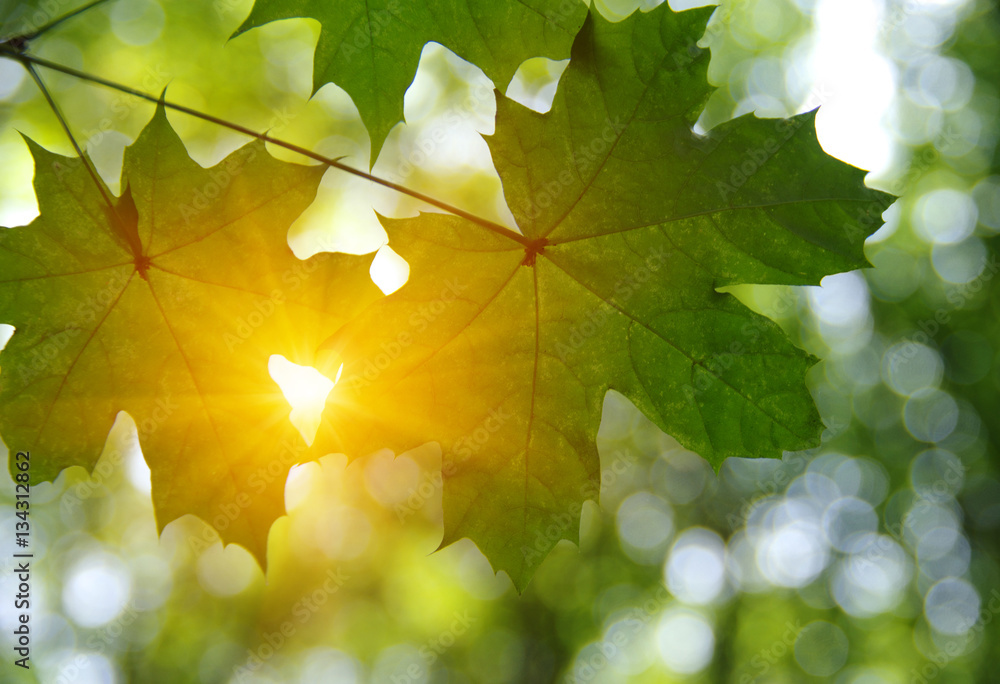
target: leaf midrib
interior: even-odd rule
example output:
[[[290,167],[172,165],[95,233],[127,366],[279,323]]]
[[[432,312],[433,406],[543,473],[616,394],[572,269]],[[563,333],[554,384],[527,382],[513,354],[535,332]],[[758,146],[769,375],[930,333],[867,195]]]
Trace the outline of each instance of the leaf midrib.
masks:
[[[780,425],[791,434],[802,439],[809,439],[808,436],[799,435],[790,428],[779,421],[762,407],[751,400],[730,383],[711,369],[705,366],[674,342],[666,338],[647,324],[637,318],[615,303],[613,299],[606,299],[546,254],[543,253],[547,260],[600,301],[613,308],[633,323],[642,327],[688,359],[692,366],[700,368],[714,377],[729,388],[747,403],[754,406],[775,423]]]

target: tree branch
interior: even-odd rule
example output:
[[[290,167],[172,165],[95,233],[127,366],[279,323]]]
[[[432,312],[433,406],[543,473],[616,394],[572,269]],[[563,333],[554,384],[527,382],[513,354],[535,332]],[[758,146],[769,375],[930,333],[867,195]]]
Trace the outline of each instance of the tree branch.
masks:
[[[297,153],[336,169],[365,179],[426,203],[446,212],[465,219],[481,227],[508,238],[526,247],[532,248],[533,242],[528,238],[506,227],[409,188],[341,163],[338,158],[332,159],[307,149],[240,125],[163,99],[142,91],[23,52],[16,51],[4,45],[0,45],[0,56],[21,61],[25,66],[36,65],[50,69],[152,102],[161,104],[167,108],[178,111]]]
[[[28,33],[12,37],[4,40],[4,43],[10,43],[16,45],[21,45],[39,36],[62,23],[107,0],[91,0],[93,1],[81,7],[51,21],[47,24]]]

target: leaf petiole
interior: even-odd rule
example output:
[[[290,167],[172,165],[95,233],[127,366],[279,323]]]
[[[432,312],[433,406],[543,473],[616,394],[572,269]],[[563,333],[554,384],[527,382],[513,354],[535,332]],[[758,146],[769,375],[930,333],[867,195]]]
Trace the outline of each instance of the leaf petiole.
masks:
[[[90,74],[23,52],[16,51],[0,43],[0,56],[17,60],[26,65],[37,65],[152,102],[161,103],[167,108],[178,111],[297,153],[336,169],[362,178],[418,200],[451,214],[465,219],[483,228],[512,240],[531,250],[533,246],[532,240],[508,228],[417,191],[342,163],[336,158],[329,158],[302,147],[223,119],[164,99],[119,83]]]
[[[137,257],[141,252],[141,246],[138,242],[138,236],[133,240],[128,239],[128,234],[123,229],[124,224],[116,208],[103,183],[98,176],[90,161],[84,154],[60,109],[51,94],[34,67],[30,62],[22,61],[23,65],[29,73],[42,93],[84,166],[88,174],[99,191],[106,206],[106,212],[111,224],[111,232],[114,236],[118,240]]]

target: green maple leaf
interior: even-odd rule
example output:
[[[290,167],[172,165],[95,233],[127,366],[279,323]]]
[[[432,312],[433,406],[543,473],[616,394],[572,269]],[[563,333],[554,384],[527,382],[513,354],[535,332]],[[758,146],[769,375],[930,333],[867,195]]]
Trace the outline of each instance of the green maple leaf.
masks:
[[[505,89],[522,62],[532,57],[567,58],[574,37],[586,14],[586,6],[578,0],[339,0],[257,0],[250,15],[234,35],[276,20],[300,17],[316,18],[322,25],[314,59],[314,92],[329,82],[339,85],[353,98],[372,141],[372,166],[391,128],[403,119],[403,97],[416,72],[421,51],[427,42],[436,41],[482,69],[498,88]]]
[[[344,378],[330,394],[316,448],[360,455],[386,445],[400,451],[434,439],[443,446],[444,545],[469,536],[521,589],[558,539],[577,540],[580,507],[600,491],[599,460],[595,444],[605,394],[612,388],[625,395],[656,424],[718,467],[726,457],[765,457],[818,444],[821,424],[803,377],[816,360],[790,343],[777,326],[718,288],[741,283],[817,284],[824,275],[866,266],[861,244],[884,205],[863,183],[864,173],[826,156],[817,142],[812,113],[780,121],[741,116],[700,139],[690,129],[711,93],[706,78],[708,55],[695,49],[711,8],[675,14],[665,5],[613,25],[592,12],[578,36],[550,113],[537,114],[499,95],[495,135],[487,138],[506,196],[527,245],[459,218],[430,213],[403,220],[382,219],[392,247],[410,263],[411,279],[401,290],[377,302],[327,341],[345,360]]]
[[[126,188],[112,214],[80,160],[52,154],[31,142],[40,217],[28,226],[0,230],[0,320],[17,328],[0,357],[0,433],[11,451],[31,451],[33,481],[49,480],[72,464],[94,469],[118,410],[129,412],[137,425],[140,443],[151,472],[153,500],[159,529],[184,513],[196,514],[216,527],[225,541],[244,545],[265,565],[268,529],[284,511],[284,484],[289,467],[304,459],[307,445],[288,420],[289,405],[268,373],[268,356],[280,353],[293,362],[310,363],[312,348],[337,328],[338,315],[381,293],[363,281],[367,265],[354,256],[322,254],[300,262],[286,244],[286,229],[313,199],[325,167],[288,164],[272,159],[261,142],[250,143],[208,170],[192,162],[161,108],[125,155],[121,187]],[[336,281],[347,273],[356,284],[351,292],[340,289]]]
[[[41,9],[38,2],[20,2],[16,0],[0,0],[0,41],[7,40],[15,36],[31,32],[39,26],[52,18],[49,13]]]

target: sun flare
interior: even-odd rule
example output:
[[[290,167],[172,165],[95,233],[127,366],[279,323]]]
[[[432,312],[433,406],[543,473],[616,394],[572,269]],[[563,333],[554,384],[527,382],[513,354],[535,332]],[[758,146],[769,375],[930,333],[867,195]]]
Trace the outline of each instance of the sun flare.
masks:
[[[397,290],[409,279],[409,266],[407,262],[390,248],[385,245],[378,250],[371,266],[370,273],[373,281],[381,289],[384,294],[388,295]]]
[[[299,431],[310,446],[320,425],[321,416],[327,397],[335,385],[336,380],[331,380],[314,368],[293,363],[280,355],[272,355],[269,359],[268,367],[269,373],[281,390],[292,409],[290,416],[291,422]],[[342,366],[337,375],[338,381]]]

